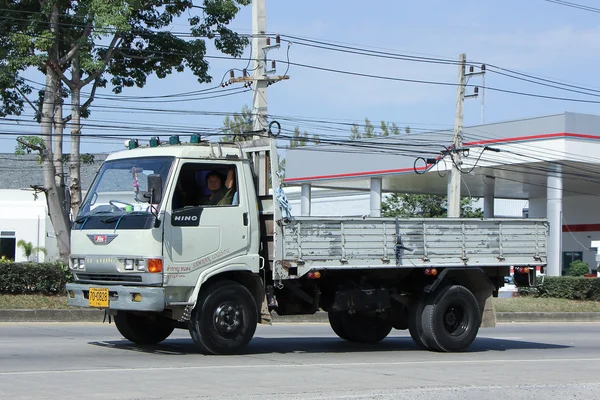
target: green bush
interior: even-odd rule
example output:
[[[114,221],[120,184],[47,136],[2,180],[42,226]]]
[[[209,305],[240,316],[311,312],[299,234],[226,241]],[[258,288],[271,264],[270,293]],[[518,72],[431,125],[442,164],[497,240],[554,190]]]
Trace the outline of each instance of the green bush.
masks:
[[[600,300],[600,279],[594,278],[575,277],[571,276],[566,276],[564,277],[545,277],[542,284],[538,288],[539,296],[546,297],[569,299],[576,300]]]
[[[568,270],[567,273],[568,276],[583,276],[590,273],[589,269],[588,264],[580,260],[576,260],[572,262],[571,262]]]
[[[51,294],[64,293],[66,283],[71,281],[72,278],[67,266],[62,263],[24,263],[4,262],[0,267],[0,294]]]

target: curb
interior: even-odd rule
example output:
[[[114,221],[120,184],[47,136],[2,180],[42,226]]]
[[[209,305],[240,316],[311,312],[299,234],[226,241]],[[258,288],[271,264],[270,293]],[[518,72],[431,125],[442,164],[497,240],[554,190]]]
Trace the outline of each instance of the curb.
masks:
[[[104,318],[104,310],[75,309],[57,310],[41,309],[39,310],[0,310],[0,323],[7,322],[102,322]],[[530,312],[496,312],[497,323],[539,322],[600,322],[600,312],[560,312],[552,313]],[[328,323],[327,312],[318,312],[313,315],[304,315],[280,316],[274,313],[273,318],[273,323]]]
[[[501,323],[522,322],[600,322],[600,312],[555,312],[551,313],[535,312],[496,312],[497,322]]]

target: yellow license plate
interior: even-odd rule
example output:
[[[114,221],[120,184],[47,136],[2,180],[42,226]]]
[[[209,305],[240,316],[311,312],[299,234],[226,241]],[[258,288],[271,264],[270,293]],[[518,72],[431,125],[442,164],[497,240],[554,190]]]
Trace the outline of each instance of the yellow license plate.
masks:
[[[109,308],[109,292],[108,288],[90,288],[89,291],[88,302],[89,307]]]

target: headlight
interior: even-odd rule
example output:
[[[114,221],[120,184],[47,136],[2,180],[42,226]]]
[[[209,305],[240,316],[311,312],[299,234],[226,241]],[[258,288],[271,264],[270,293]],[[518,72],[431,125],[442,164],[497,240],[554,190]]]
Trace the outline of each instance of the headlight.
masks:
[[[147,262],[145,259],[136,259],[135,261],[136,267],[138,271],[145,271]]]
[[[124,269],[127,270],[133,270],[134,268],[134,260],[132,259],[125,259],[124,262]]]
[[[138,271],[146,271],[147,264],[147,260],[145,259],[123,259],[123,266],[124,270],[129,271],[137,270]]]
[[[71,258],[70,261],[69,266],[71,270],[84,270],[85,268],[85,258]]]

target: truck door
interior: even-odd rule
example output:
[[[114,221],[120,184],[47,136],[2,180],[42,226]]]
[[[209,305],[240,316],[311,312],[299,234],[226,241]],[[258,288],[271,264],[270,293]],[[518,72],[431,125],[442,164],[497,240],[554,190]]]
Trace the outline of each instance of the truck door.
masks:
[[[245,186],[238,184],[240,176],[238,166],[232,163],[205,163],[190,161],[181,162],[176,177],[176,185],[166,210],[164,238],[167,267],[166,272],[192,272],[216,264],[234,256],[247,254],[249,246],[248,207],[246,197],[239,190]]]

